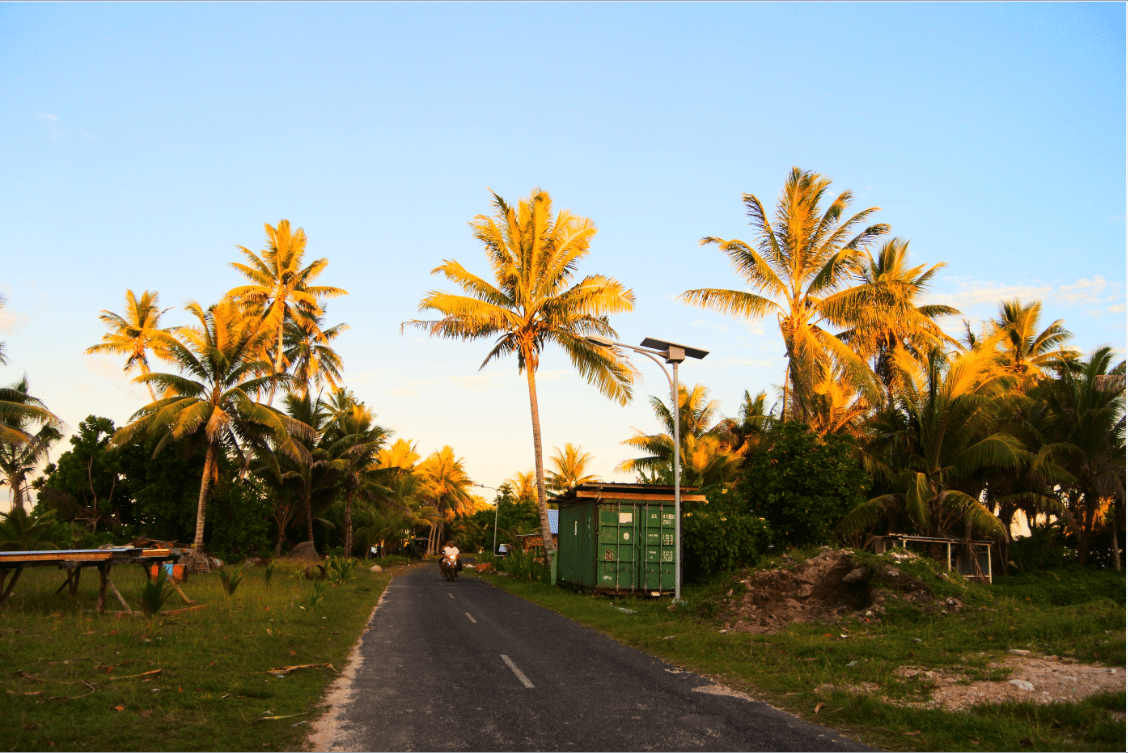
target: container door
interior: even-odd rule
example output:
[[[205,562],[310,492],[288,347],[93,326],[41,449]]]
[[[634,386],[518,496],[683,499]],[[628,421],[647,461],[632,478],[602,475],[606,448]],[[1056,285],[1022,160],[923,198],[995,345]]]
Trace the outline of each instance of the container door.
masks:
[[[616,589],[631,589],[635,587],[637,562],[636,552],[637,544],[637,517],[632,505],[614,503],[604,503],[599,506],[599,529],[597,559],[598,586]]]
[[[672,590],[674,586],[674,513],[672,505],[646,505],[644,514],[645,556],[645,567],[644,572],[645,588],[649,590]]]

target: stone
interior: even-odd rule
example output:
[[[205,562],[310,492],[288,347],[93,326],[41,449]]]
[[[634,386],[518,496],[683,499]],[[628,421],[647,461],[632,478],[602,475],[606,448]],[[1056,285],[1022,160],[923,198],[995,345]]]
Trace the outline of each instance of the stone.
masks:
[[[1009,649],[1008,653],[1017,656],[1030,656],[1032,651],[1020,649]]]
[[[379,565],[374,565],[369,568],[371,572],[378,573],[382,572],[383,568]]]
[[[1020,689],[1029,692],[1034,691],[1035,689],[1034,685],[1028,681],[1019,679],[1011,680],[1009,682]]]
[[[852,570],[842,579],[844,583],[852,584],[868,580],[872,576],[872,572],[869,568],[862,566],[864,567],[858,567]]]

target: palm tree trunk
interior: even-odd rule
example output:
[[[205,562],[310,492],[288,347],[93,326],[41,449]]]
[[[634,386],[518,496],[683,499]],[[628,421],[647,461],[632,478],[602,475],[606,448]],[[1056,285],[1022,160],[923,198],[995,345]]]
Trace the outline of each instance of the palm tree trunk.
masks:
[[[345,518],[345,528],[344,555],[347,559],[352,557],[353,538],[352,519],[352,505],[354,490],[350,489],[346,497]]]
[[[788,355],[788,365],[785,371],[785,378],[783,388],[783,395],[781,413],[781,423],[786,423],[786,414],[788,390],[790,379],[790,355]]]
[[[305,497],[304,504],[306,513],[307,527],[307,540],[312,544],[314,541],[314,535],[312,523],[312,504],[311,495],[307,494]]]
[[[534,446],[538,512],[540,520],[546,556],[550,558],[555,555],[556,545],[552,537],[547,511],[547,500],[544,473],[542,443],[534,370],[531,368],[530,359],[526,358],[526,369],[530,400],[533,434]],[[546,562],[551,568],[551,561]]]
[[[196,529],[193,546],[197,553],[203,551],[206,507],[208,487],[211,478],[215,455],[216,446],[215,442],[208,442],[198,501],[197,512]]]
[[[152,402],[156,402],[157,398],[150,382],[146,382],[146,387],[151,395]],[[140,367],[142,375],[146,375],[150,373],[150,369],[143,363]]]

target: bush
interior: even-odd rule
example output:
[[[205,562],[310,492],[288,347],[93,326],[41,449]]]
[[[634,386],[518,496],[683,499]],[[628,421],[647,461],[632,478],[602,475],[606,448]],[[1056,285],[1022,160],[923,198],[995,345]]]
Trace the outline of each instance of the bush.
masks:
[[[684,574],[687,579],[696,582],[713,573],[755,564],[765,551],[770,539],[770,529],[765,519],[743,509],[738,494],[719,488],[715,488],[706,492],[707,502],[684,502],[683,529]]]
[[[834,526],[854,507],[865,501],[870,479],[853,456],[851,442],[844,437],[832,435],[822,438],[811,433],[805,424],[788,423],[772,432],[772,446],[767,450],[755,453],[747,459],[737,491],[748,512],[765,520],[772,533],[772,542],[777,550],[830,543]]]

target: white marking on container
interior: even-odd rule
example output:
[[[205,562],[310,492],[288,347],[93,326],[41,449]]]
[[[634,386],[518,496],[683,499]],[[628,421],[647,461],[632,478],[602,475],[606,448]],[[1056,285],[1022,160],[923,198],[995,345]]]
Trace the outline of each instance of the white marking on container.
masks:
[[[476,624],[476,620],[469,612],[465,613],[468,618],[472,623]]]
[[[509,657],[505,655],[500,655],[502,659],[513,672],[526,688],[533,688],[534,686]]]

